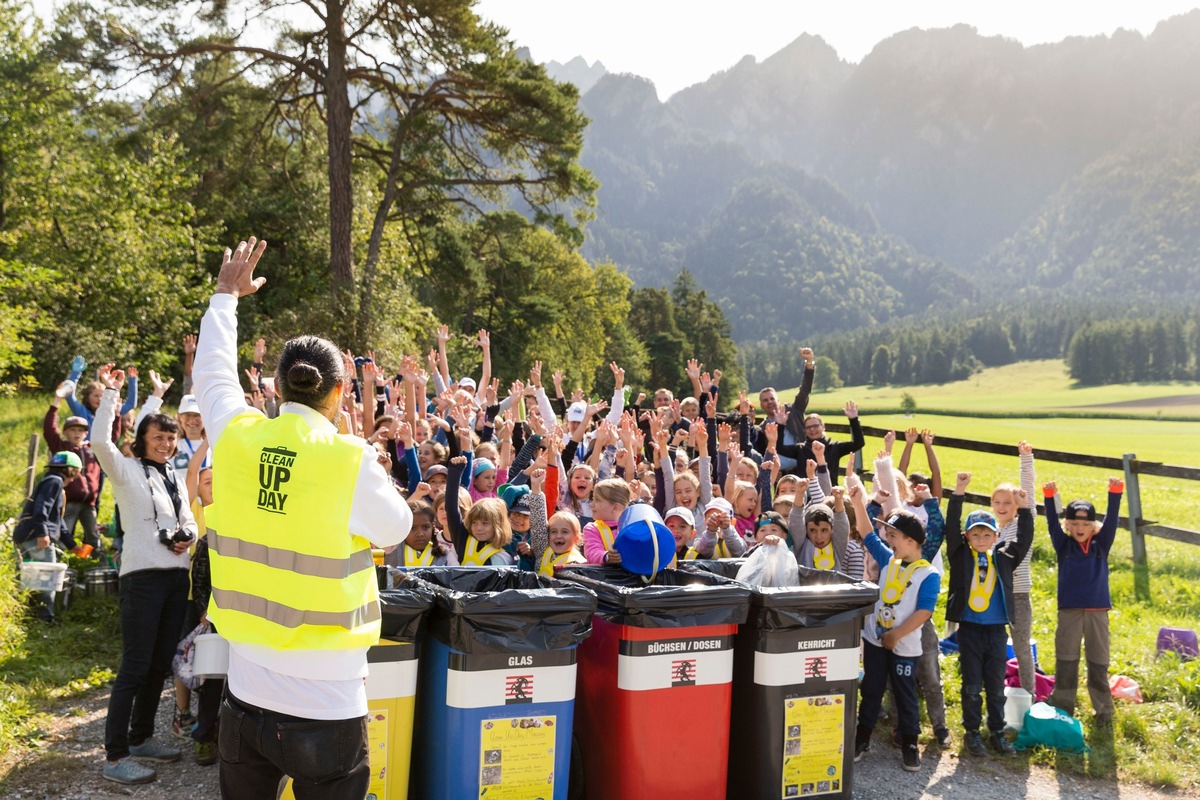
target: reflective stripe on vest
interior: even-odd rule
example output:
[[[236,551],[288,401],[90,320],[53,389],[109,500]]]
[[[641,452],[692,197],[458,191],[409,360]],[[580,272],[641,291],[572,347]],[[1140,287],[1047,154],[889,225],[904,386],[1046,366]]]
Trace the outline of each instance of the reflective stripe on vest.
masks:
[[[272,420],[252,411],[232,419],[214,448],[213,504],[208,510],[213,594],[208,616],[228,640],[262,645],[279,650],[333,650],[369,647],[378,642],[381,619],[375,571],[369,542],[348,532],[350,509],[364,453],[360,439],[312,427],[301,414],[288,413]]]
[[[419,552],[406,544],[401,545],[404,549],[404,567],[419,567],[430,566],[433,562],[433,555],[432,542],[429,542],[423,550]]]

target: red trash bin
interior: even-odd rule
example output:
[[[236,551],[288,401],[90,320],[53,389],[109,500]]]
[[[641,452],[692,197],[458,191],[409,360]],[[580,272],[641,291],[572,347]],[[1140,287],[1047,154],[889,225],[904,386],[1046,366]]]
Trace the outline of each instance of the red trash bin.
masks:
[[[750,589],[715,575],[664,570],[649,581],[616,567],[567,567],[556,572],[557,578],[580,583],[595,592],[599,599],[591,637],[579,645],[575,728],[588,800],[632,800],[651,797],[657,800],[721,800],[725,797],[733,668],[733,636],[748,614]]]

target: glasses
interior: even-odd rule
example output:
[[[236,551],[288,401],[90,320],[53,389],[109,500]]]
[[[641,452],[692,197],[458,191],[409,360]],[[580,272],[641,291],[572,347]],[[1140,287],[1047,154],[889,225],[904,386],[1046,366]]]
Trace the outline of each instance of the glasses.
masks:
[[[812,423],[810,424],[805,424],[804,429],[807,430],[819,430],[823,428],[823,423]]]

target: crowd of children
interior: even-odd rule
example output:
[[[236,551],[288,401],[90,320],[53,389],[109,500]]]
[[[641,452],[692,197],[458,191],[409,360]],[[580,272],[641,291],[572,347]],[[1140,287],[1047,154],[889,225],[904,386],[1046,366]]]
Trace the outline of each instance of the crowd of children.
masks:
[[[620,564],[615,542],[621,512],[634,503],[651,503],[675,537],[676,560],[743,557],[763,547],[785,547],[804,568],[835,571],[879,584],[879,600],[863,626],[863,673],[854,758],[864,758],[890,687],[903,768],[919,769],[919,696],[923,696],[936,743],[950,745],[933,617],[946,582],[945,619],[957,624],[965,748],[976,753],[1012,751],[1003,731],[1004,679],[1010,638],[1024,689],[1034,692],[1029,567],[1036,509],[1032,447],[1019,443],[1019,483],[995,486],[989,509],[962,514],[970,473],[959,472],[943,516],[941,474],[931,431],[907,430],[898,467],[892,467],[893,432],[875,458],[871,490],[861,480],[853,457],[865,444],[856,404],[844,405],[851,432],[848,441],[831,441],[820,416],[806,413],[815,361],[811,348],[800,348],[806,376],[794,404],[783,405],[772,388],[760,392],[761,419],[744,392],[731,402],[721,395],[719,370],[709,375],[694,359],[686,364],[694,395],[678,400],[666,389],[635,396],[624,388],[624,370],[612,363],[615,391],[606,403],[563,391],[563,374],[553,372],[548,393],[540,362],[504,393],[490,371],[490,338],[484,330],[474,340],[483,355],[483,375],[453,379],[445,348],[451,333],[443,326],[426,361],[407,355],[388,371],[371,356],[345,359],[355,387],[344,396],[339,429],[368,439],[414,514],[407,540],[384,557],[390,567],[513,565],[548,575],[565,563]],[[1066,505],[1065,532],[1056,514],[1057,485],[1043,487],[1059,576],[1055,706],[1074,711],[1082,640],[1087,656],[1087,686],[1099,721],[1110,722],[1107,558],[1115,532],[1122,485],[1113,480],[1103,523],[1086,500]],[[159,411],[170,384],[151,371],[153,390],[138,414],[134,382],[112,429],[98,434],[92,425],[104,384],[74,400],[75,387],[87,366],[76,360],[45,417],[45,435],[57,454],[18,528],[22,550],[32,558],[82,525],[84,541],[99,547],[95,522],[103,477],[88,442],[100,436],[124,443]],[[157,468],[170,481],[174,470],[186,474],[179,496],[190,509],[201,539],[193,545],[191,603],[180,638],[202,623],[209,592],[203,507],[212,501],[209,450],[195,399],[188,393],[180,400],[178,445],[168,463]],[[178,686],[174,733],[194,738],[197,761],[214,764],[215,708],[212,690],[202,690],[196,719],[188,690]],[[245,400],[269,415],[279,412],[273,381],[265,372],[266,346],[258,341]],[[908,472],[913,447],[924,448],[929,473]],[[57,408],[65,398],[78,413],[58,427]]]

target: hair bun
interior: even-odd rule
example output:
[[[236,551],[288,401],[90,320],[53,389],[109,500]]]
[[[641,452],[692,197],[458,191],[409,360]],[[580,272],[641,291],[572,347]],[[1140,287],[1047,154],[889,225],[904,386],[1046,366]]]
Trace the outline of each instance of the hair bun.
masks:
[[[308,362],[297,362],[290,367],[287,374],[288,383],[294,388],[303,392],[316,392],[322,381],[322,377],[318,368]]]

